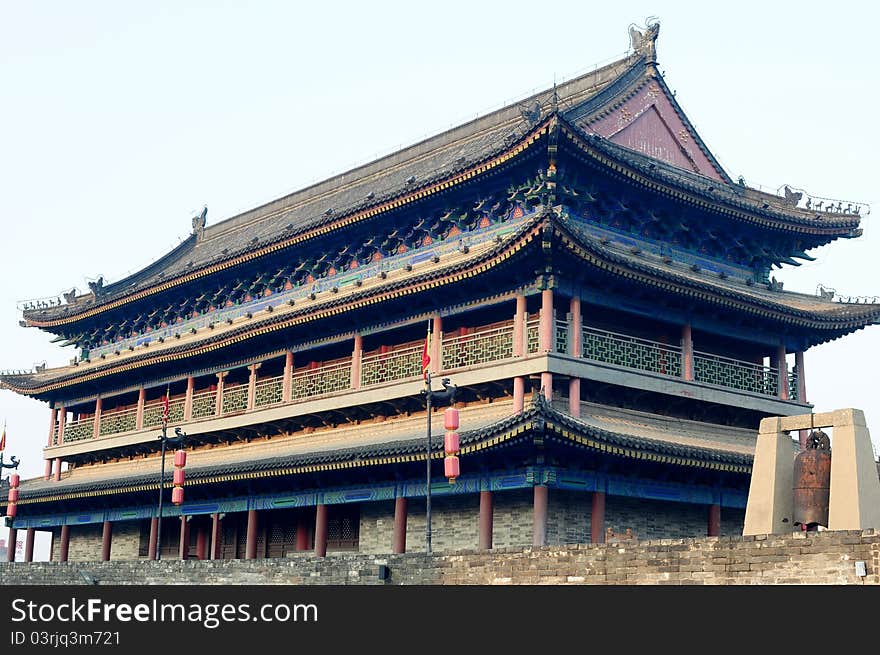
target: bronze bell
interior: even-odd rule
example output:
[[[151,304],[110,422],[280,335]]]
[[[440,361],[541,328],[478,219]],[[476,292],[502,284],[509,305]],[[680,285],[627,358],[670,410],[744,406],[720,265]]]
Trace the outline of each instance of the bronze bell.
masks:
[[[797,455],[794,465],[793,483],[794,501],[794,524],[808,531],[816,531],[820,525],[826,528],[828,524],[830,489],[831,465],[830,438],[819,429],[810,433],[805,449]]]

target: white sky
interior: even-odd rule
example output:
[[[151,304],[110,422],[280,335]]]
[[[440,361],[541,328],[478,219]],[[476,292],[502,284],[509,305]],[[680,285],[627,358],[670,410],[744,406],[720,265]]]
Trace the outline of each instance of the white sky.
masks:
[[[657,59],[670,87],[708,145],[731,176],[773,190],[786,183],[815,195],[870,203],[879,214],[876,37],[880,16],[876,3],[664,2],[440,2],[310,3],[309,8],[288,2],[149,2],[1,2],[0,7],[0,210],[4,279],[0,292],[0,368],[30,368],[35,362],[66,363],[75,353],[50,344],[48,333],[18,327],[17,301],[55,295],[102,275],[112,282],[158,258],[190,233],[190,217],[207,203],[208,225],[440,131],[621,56],[628,48],[627,26],[657,15],[661,22]],[[865,410],[875,443],[880,445],[880,413],[875,398],[880,328],[873,327],[806,352],[807,395],[818,411],[852,406]],[[812,251],[819,261],[774,274],[790,289],[814,293],[819,282],[845,295],[880,295],[880,236],[874,215],[863,220],[865,236]],[[41,475],[50,412],[44,404],[0,390],[0,419],[8,421],[8,455],[21,456],[23,477]]]

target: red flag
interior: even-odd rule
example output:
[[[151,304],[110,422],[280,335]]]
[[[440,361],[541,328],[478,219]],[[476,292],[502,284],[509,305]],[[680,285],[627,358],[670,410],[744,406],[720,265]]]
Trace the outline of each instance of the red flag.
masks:
[[[430,340],[431,336],[430,327],[429,328],[423,348],[422,359],[422,366],[423,376],[426,380],[431,360],[430,355]]]
[[[4,451],[5,450],[6,442],[6,425],[4,424],[2,435],[1,437],[0,435],[0,452]]]

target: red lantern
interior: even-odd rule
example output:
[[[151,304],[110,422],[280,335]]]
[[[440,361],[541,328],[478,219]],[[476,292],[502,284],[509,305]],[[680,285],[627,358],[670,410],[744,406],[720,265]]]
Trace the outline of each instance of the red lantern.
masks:
[[[16,488],[11,488],[8,493],[8,503],[17,503],[19,496],[19,490]]]
[[[450,482],[454,482],[454,479],[460,475],[460,469],[459,458],[456,456],[450,456],[445,458],[444,463],[444,473],[447,478],[450,478]]]
[[[20,483],[20,477],[18,473],[14,473],[9,476],[9,480],[10,488],[17,488]]]
[[[184,499],[184,489],[179,486],[175,486],[172,491],[172,503],[176,505],[182,504]]]
[[[7,505],[6,516],[13,519],[16,515],[17,509],[17,503],[11,503]]]
[[[174,468],[173,478],[172,503],[176,505],[182,504],[184,499],[184,493],[183,486],[185,482],[185,473],[184,468],[186,464],[186,450],[176,450],[174,456]]]
[[[445,453],[448,455],[454,455],[458,453],[460,444],[459,434],[456,432],[448,432],[445,434],[444,445]]]
[[[186,464],[186,456],[187,454],[185,450],[176,450],[174,456],[174,467],[184,467]]]
[[[182,486],[185,481],[185,470],[181,468],[176,468],[173,473],[173,484],[176,486]]]
[[[450,407],[445,410],[444,416],[445,428],[447,430],[454,430],[458,429],[459,425],[459,413],[457,408]]]

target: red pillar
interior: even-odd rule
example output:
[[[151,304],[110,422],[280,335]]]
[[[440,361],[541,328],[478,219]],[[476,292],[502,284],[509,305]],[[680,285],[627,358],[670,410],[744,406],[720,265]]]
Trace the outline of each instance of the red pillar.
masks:
[[[67,562],[69,553],[70,531],[70,525],[63,525],[61,529],[58,560],[61,562]]]
[[[55,434],[57,418],[57,408],[52,408],[50,414],[50,424],[47,442],[47,447],[53,446],[55,442]],[[44,473],[44,480],[49,480],[52,475],[52,465],[53,463],[51,458],[45,460]]]
[[[550,289],[544,289],[541,296],[542,304],[539,325],[540,352],[550,352],[554,350],[555,316],[553,305],[553,291]]]
[[[61,458],[55,458],[54,463],[54,481],[60,481],[61,477]]]
[[[798,402],[803,403],[807,403],[807,397],[805,376],[804,363],[804,351],[797,351],[795,354],[795,362],[797,373]],[[799,430],[799,439],[801,451],[806,448],[808,434],[808,430]]]
[[[292,352],[288,351],[285,356],[285,365],[283,373],[282,388],[282,399],[285,403],[290,402],[292,394],[292,377],[294,366],[294,357]]]
[[[64,406],[61,406],[60,408],[59,415],[58,432],[57,445],[63,443],[65,425],[66,423],[66,410]]]
[[[534,491],[533,514],[533,546],[546,546],[547,540],[548,489],[547,485],[534,485]]]
[[[708,519],[707,536],[720,536],[721,512],[721,505],[716,503],[708,506]]]
[[[363,342],[362,335],[356,334],[354,337],[354,342],[352,354],[352,361],[350,387],[353,389],[359,389],[361,385],[362,352],[363,348]]]
[[[301,514],[298,520],[296,534],[296,543],[295,547],[296,551],[304,551],[309,550],[310,543],[309,532],[309,525],[305,515]]]
[[[217,386],[215,400],[215,415],[219,416],[222,412],[222,408],[223,392],[225,380],[228,371],[226,371],[217,373]]]
[[[158,517],[153,517],[150,521],[150,528],[148,546],[148,551],[147,560],[156,560],[157,556],[158,523],[159,523]]]
[[[194,389],[194,376],[187,376],[187,384],[184,403],[184,416],[183,418],[184,422],[189,422],[192,418],[192,412]]]
[[[53,561],[53,555],[55,535],[53,530],[49,534],[49,542],[48,561]]]
[[[219,513],[215,513],[210,516],[212,516],[211,539],[211,546],[210,559],[215,560],[222,559],[221,545],[222,527],[222,520]]]
[[[17,543],[17,534],[18,530],[14,528],[10,528],[8,533],[7,554],[7,562],[14,562]]]
[[[102,398],[99,396],[96,400],[93,428],[93,438],[98,438],[100,435],[100,423],[102,411]]]
[[[327,509],[327,505],[323,504],[318,504],[316,510],[315,533],[315,539],[314,552],[316,556],[321,557],[326,556],[327,548],[328,516]]]
[[[568,340],[569,338],[569,354],[574,357],[581,357],[582,353],[582,326],[581,301],[579,297],[575,296],[570,299],[570,318]],[[575,417],[580,417],[580,392],[581,382],[580,378],[571,378],[569,381],[569,413]]]
[[[190,547],[189,546],[189,530],[190,524],[187,516],[181,514],[180,519],[179,548],[179,559],[184,560],[188,560]]]
[[[43,476],[44,480],[49,480],[52,475],[52,469],[53,459],[46,459],[44,465],[44,474]]]
[[[484,550],[488,550],[492,548],[493,532],[493,513],[494,509],[493,496],[492,491],[480,491],[479,518],[479,549]]]
[[[694,355],[691,324],[688,322],[682,326],[682,345],[681,349],[682,363],[682,379],[691,381],[695,379],[694,372]]]
[[[518,414],[523,412],[524,406],[525,378],[521,376],[513,378],[513,409],[514,413]]]
[[[788,400],[789,398],[788,379],[786,357],[786,349],[784,345],[780,345],[777,350],[776,359],[778,369],[779,387],[779,398],[783,400]]]
[[[135,429],[140,430],[143,428],[144,409],[145,405],[146,391],[145,387],[140,387],[139,392],[136,409],[136,414]]]
[[[525,322],[527,309],[525,296],[519,292],[516,296],[516,307],[513,322],[513,356],[524,356],[526,350],[525,343]]]
[[[258,520],[258,514],[257,510],[252,509],[248,511],[247,519],[246,548],[245,559],[255,559],[257,555]]]
[[[433,316],[431,351],[429,355],[431,359],[430,370],[434,373],[439,373],[442,369],[442,354],[441,349],[442,329],[442,318],[438,315]]]
[[[247,410],[249,411],[255,408],[255,399],[257,378],[257,371],[261,365],[260,363],[256,363],[249,366],[248,394],[247,399]]]
[[[197,529],[196,556],[198,560],[204,560],[208,559],[208,545],[209,535],[208,526],[203,523],[200,523]]]
[[[109,561],[110,559],[112,535],[112,521],[103,521],[102,542],[101,561]]]
[[[35,536],[35,528],[27,528],[26,533],[25,549],[24,553],[25,557],[25,562],[33,562],[33,556]]]
[[[591,543],[605,543],[605,504],[606,498],[605,492],[596,491],[592,493],[591,512]]]
[[[407,507],[407,498],[400,496],[395,499],[394,525],[393,532],[393,553],[406,553],[406,548]]]

